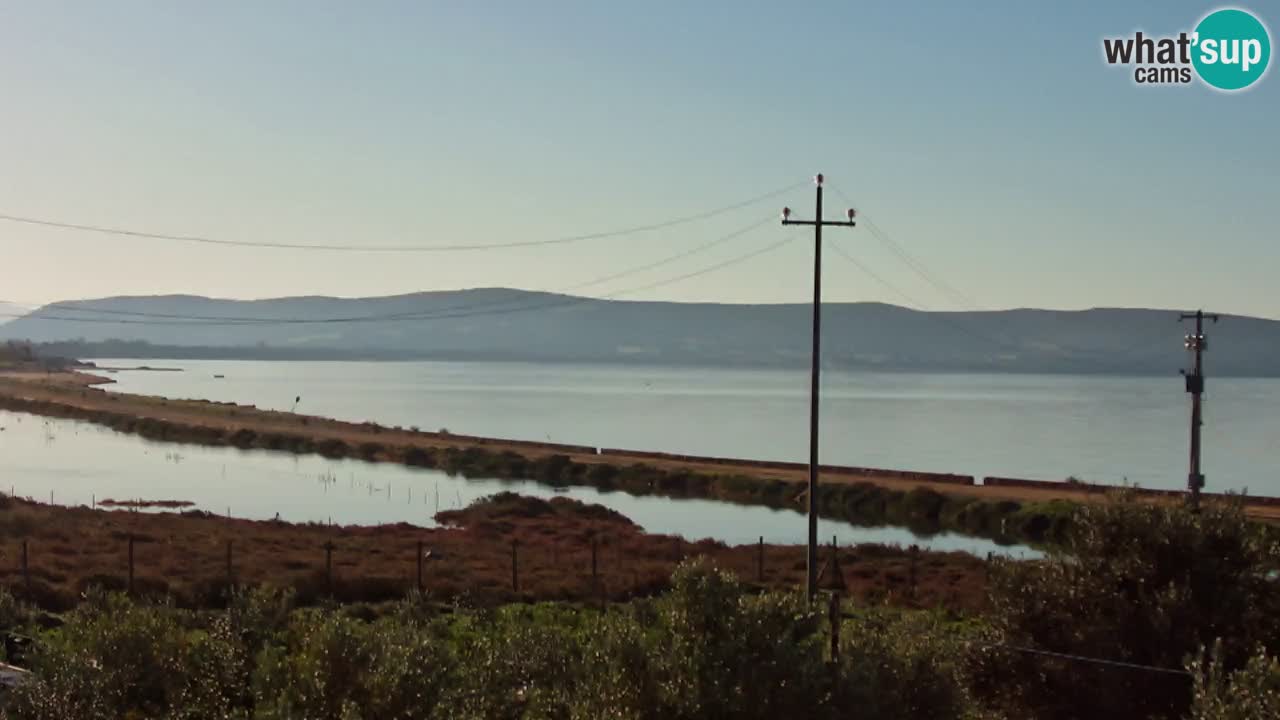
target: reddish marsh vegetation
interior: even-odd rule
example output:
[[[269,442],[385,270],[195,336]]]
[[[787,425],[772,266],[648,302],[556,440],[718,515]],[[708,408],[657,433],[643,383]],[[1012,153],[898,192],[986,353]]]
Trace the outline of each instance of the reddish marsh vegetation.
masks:
[[[128,589],[130,537],[133,545],[133,588],[137,595],[169,596],[185,607],[221,605],[228,584],[288,586],[306,603],[331,595],[341,601],[380,601],[402,597],[418,584],[418,550],[422,547],[422,584],[428,593],[442,599],[461,598],[484,605],[513,601],[556,600],[576,601],[619,600],[652,594],[667,588],[673,570],[685,557],[702,556],[751,584],[779,588],[798,587],[804,576],[804,550],[796,546],[728,546],[710,541],[694,543],[670,536],[648,534],[626,518],[605,508],[562,498],[546,501],[504,493],[460,511],[441,513],[442,528],[422,528],[404,524],[364,527],[230,519],[201,512],[147,513],[55,507],[0,496],[0,582],[46,608],[69,608],[89,586]],[[985,562],[964,553],[932,553],[880,546],[841,548],[839,564],[852,597],[898,605],[973,610],[984,606]]]

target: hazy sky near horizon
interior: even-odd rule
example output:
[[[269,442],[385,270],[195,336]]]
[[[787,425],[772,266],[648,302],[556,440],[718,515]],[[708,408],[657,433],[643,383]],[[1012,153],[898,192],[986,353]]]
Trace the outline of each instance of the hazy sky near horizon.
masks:
[[[726,205],[824,173],[877,225],[973,304],[932,288],[864,228],[826,231],[829,238],[928,309],[1125,306],[1211,309],[1279,318],[1280,222],[1280,79],[1274,69],[1251,91],[1227,96],[1202,86],[1138,87],[1129,71],[1102,62],[1102,37],[1187,30],[1217,4],[1196,2],[962,3],[734,2],[191,2],[0,2],[0,213],[223,239],[308,244],[462,244],[536,240],[649,224]],[[28,303],[123,294],[187,293],[246,298],[307,294],[354,296],[485,286],[559,290],[671,256],[790,207],[811,216],[813,187],[808,183],[780,197],[714,218],[661,231],[537,248],[430,254],[348,254],[207,246],[0,223],[0,299]],[[724,270],[625,297],[728,302],[804,301],[810,295],[811,242],[798,241]],[[703,253],[583,291],[599,296],[681,275],[748,253],[795,232],[771,223]],[[903,300],[833,254],[823,284],[827,300]],[[1270,2],[1250,6],[1276,31],[1280,6]],[[838,217],[846,203],[829,190],[828,216]]]

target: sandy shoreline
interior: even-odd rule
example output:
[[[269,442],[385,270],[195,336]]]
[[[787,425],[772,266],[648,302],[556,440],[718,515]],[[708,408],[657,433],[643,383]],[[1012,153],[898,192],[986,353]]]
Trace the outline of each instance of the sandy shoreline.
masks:
[[[796,493],[802,493],[807,474],[803,465],[668,455],[663,454],[413,431],[261,409],[250,406],[106,392],[96,386],[115,381],[83,371],[51,373],[35,372],[0,372],[0,400],[7,399],[35,406],[35,410],[68,417],[106,413],[159,421],[196,432],[208,432],[229,435],[239,432],[301,435],[318,444],[339,442],[349,447],[373,447],[393,449],[398,453],[417,451],[463,451],[478,447],[490,453],[508,453],[532,460],[545,460],[551,456],[565,456],[572,462],[586,465],[641,466],[672,472],[728,474],[792,484]],[[992,486],[969,484],[970,478],[927,473],[906,473],[834,467],[823,469],[822,481],[827,484],[868,483],[903,493],[922,487],[944,494],[985,500],[1039,503],[1054,501],[1095,502],[1103,496],[1094,489],[1061,483],[1044,483],[1037,486]],[[1267,498],[1246,499],[1246,512],[1253,518],[1280,521],[1280,508]],[[384,459],[369,453],[368,460]]]

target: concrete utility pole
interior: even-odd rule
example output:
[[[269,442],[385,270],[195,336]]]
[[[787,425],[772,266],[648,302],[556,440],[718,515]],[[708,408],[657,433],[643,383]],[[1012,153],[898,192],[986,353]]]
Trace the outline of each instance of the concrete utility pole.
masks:
[[[817,595],[818,554],[817,517],[819,453],[819,392],[821,313],[821,268],[822,250],[821,231],[824,226],[837,226],[854,227],[854,209],[847,210],[845,221],[823,221],[823,174],[815,176],[816,190],[816,207],[814,220],[791,220],[791,208],[783,208],[782,225],[813,225],[815,235],[815,247],[813,285],[810,420],[810,444],[808,486],[808,540],[806,569],[807,585],[807,596],[811,602]]]
[[[1199,508],[1201,490],[1206,482],[1201,471],[1201,434],[1200,429],[1203,424],[1201,404],[1205,384],[1203,370],[1202,354],[1208,347],[1207,338],[1203,332],[1203,320],[1209,317],[1215,324],[1219,319],[1216,314],[1206,314],[1200,309],[1193,313],[1183,313],[1180,317],[1180,321],[1195,320],[1195,333],[1186,335],[1185,347],[1194,353],[1193,368],[1188,374],[1185,370],[1186,391],[1192,395],[1192,404],[1190,426],[1190,469],[1188,479],[1188,488],[1190,492],[1190,501],[1193,508]]]

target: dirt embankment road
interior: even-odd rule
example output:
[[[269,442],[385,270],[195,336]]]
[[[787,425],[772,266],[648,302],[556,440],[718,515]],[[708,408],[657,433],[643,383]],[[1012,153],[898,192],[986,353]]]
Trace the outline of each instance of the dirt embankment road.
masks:
[[[587,464],[604,463],[620,466],[644,464],[655,468],[711,474],[728,474],[789,481],[801,491],[808,475],[803,466],[785,466],[715,458],[665,457],[651,453],[572,446],[407,430],[255,408],[251,406],[106,392],[95,386],[113,381],[84,372],[40,373],[0,372],[0,408],[5,399],[50,403],[67,413],[49,413],[73,417],[101,412],[163,421],[193,429],[213,429],[230,434],[245,428],[256,433],[281,433],[304,435],[316,443],[336,439],[355,447],[365,443],[431,450],[478,447],[493,452],[512,452],[530,459],[564,454],[574,461]],[[943,475],[918,474],[835,467],[823,470],[822,481],[828,483],[868,483],[900,491],[923,487],[946,494],[993,500],[1011,500],[1023,503],[1059,500],[1094,502],[1103,495],[1066,483],[1035,487],[970,485],[962,482],[946,482]],[[1280,521],[1280,505],[1269,505],[1260,500],[1246,504],[1247,514],[1261,520]],[[1174,501],[1170,498],[1153,497],[1153,501]]]

